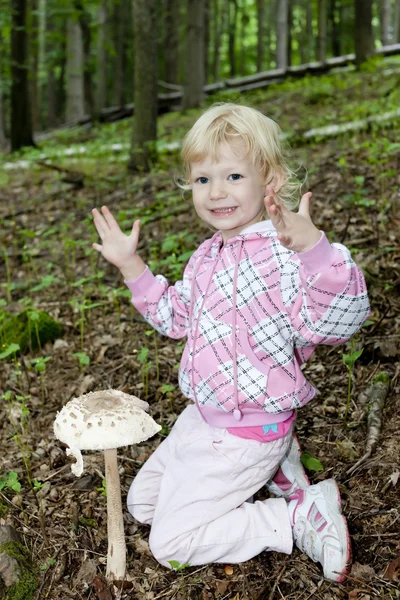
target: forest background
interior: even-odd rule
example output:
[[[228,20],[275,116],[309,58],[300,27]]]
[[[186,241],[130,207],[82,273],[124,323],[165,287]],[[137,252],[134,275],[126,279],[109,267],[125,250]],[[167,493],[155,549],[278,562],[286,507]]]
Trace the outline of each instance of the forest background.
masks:
[[[0,248],[1,252],[0,351],[0,596],[6,600],[108,598],[168,599],[275,600],[399,598],[400,547],[398,538],[400,455],[399,351],[400,347],[399,252],[400,65],[399,44],[400,0],[191,0],[80,1],[50,0],[0,0]],[[321,391],[318,399],[298,413],[297,430],[311,481],[333,477],[338,481],[353,542],[353,567],[343,585],[322,580],[319,567],[295,549],[291,556],[265,553],[242,565],[213,565],[168,572],[152,558],[148,545],[148,530],[125,515],[130,587],[118,592],[104,580],[107,540],[104,465],[100,455],[87,455],[85,476],[76,480],[61,444],[54,439],[52,424],[57,412],[70,398],[92,390],[118,388],[149,401],[151,414],[164,428],[156,438],[118,453],[123,498],[136,472],[169,431],[187,402],[178,389],[177,374],[183,343],[155,335],[132,306],[120,276],[90,247],[97,238],[89,210],[107,203],[126,232],[139,217],[143,225],[139,252],[154,273],[162,273],[173,283],[180,278],[191,253],[211,233],[194,216],[189,194],[183,196],[173,180],[180,174],[180,146],[184,135],[204,108],[217,101],[233,101],[254,106],[280,123],[292,165],[313,195],[313,219],[330,239],[347,244],[367,280],[373,313],[357,336],[343,347],[320,347],[304,368],[306,375]],[[12,548],[14,582],[5,579],[4,560]],[[256,497],[266,498],[265,488]]]

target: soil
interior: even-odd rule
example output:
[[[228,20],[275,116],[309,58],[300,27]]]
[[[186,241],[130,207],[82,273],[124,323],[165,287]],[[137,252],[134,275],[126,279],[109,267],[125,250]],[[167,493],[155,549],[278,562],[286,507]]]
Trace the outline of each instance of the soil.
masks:
[[[353,248],[355,259],[366,275],[372,308],[371,323],[362,328],[352,346],[319,347],[304,370],[321,394],[298,412],[297,433],[303,451],[320,460],[324,471],[308,473],[312,483],[332,477],[338,482],[353,545],[353,567],[343,584],[324,581],[320,566],[296,549],[289,555],[265,552],[243,564],[188,567],[181,573],[170,571],[157,563],[150,553],[148,543],[149,527],[138,524],[126,512],[125,526],[128,549],[129,588],[119,591],[103,583],[107,550],[106,499],[103,494],[104,463],[101,454],[85,453],[85,473],[79,480],[72,474],[64,446],[54,438],[52,426],[57,411],[71,398],[91,390],[118,388],[149,401],[152,417],[164,427],[163,434],[137,446],[123,448],[119,453],[122,492],[124,499],[133,477],[165,436],[187,402],[178,389],[176,376],[183,342],[145,334],[150,329],[125,298],[113,299],[111,290],[124,285],[117,271],[89,251],[91,240],[90,209],[105,202],[115,210],[144,209],[175,189],[170,172],[106,182],[112,171],[102,173],[103,188],[90,179],[81,190],[60,182],[62,175],[48,170],[16,171],[7,190],[2,190],[3,243],[8,251],[13,298],[6,308],[16,314],[21,308],[20,299],[31,297],[33,305],[61,322],[66,330],[63,338],[21,358],[21,376],[16,375],[14,361],[1,361],[1,394],[11,389],[14,400],[11,408],[4,399],[0,405],[0,477],[15,470],[22,487],[20,494],[4,487],[0,495],[0,523],[12,524],[21,536],[38,570],[37,600],[63,600],[125,598],[144,600],[200,599],[239,600],[330,600],[355,598],[359,600],[399,598],[400,548],[399,525],[400,418],[399,375],[400,320],[399,155],[393,153],[386,162],[384,180],[367,161],[360,143],[370,141],[370,133],[352,137],[296,148],[294,155],[310,168],[308,187],[313,192],[312,213],[317,226],[328,232],[332,239]],[[210,233],[194,216],[187,198],[180,213],[154,220],[142,227],[142,258],[149,260],[151,245],[187,229],[192,235],[189,250],[194,250]],[[364,454],[368,433],[366,415],[373,398],[363,407],[365,391],[380,373],[390,374],[391,382],[382,417],[382,427],[376,451],[350,476],[346,472]],[[90,365],[81,368],[74,353],[82,351],[79,315],[68,302],[84,292],[91,302],[104,304],[87,311],[82,348],[90,358]],[[344,419],[349,378],[341,353],[363,348],[363,353],[354,365],[349,419]],[[32,292],[34,285],[50,271],[49,262],[57,266],[60,284]],[[28,360],[41,355],[51,356],[42,380]],[[362,197],[376,203],[355,202],[355,177],[364,177]],[[67,221],[70,239],[87,241],[86,246],[63,243],[61,233]],[[94,269],[104,271],[102,278],[73,287],[73,283],[92,274]],[[25,396],[29,414],[24,427],[18,396]],[[148,386],[139,352],[148,347]],[[44,485],[38,492],[31,491],[28,476]],[[49,228],[56,228],[47,246],[40,244]],[[381,134],[394,143],[399,131],[390,130]],[[337,167],[340,157],[345,157],[346,169]],[[259,491],[257,500],[268,497],[264,488]],[[0,266],[2,281],[6,281],[5,264]],[[24,251],[24,245],[32,250],[31,259]],[[162,388],[165,384],[173,386],[168,392]],[[73,245],[76,257],[68,254]],[[23,236],[23,230],[35,233]]]

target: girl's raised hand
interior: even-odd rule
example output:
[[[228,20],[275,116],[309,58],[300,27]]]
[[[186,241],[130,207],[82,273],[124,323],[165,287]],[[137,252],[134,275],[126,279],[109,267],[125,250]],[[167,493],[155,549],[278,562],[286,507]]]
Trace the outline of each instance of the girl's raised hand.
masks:
[[[311,219],[309,211],[309,203],[312,193],[308,192],[302,196],[297,213],[291,211],[279,203],[271,186],[267,186],[264,201],[266,208],[273,225],[277,231],[279,241],[287,248],[296,252],[304,252],[312,248],[318,242],[321,237],[321,233],[314,224]]]
[[[131,231],[130,235],[125,235],[121,230],[117,222],[108,208],[105,206],[101,207],[102,214],[96,209],[92,210],[95,226],[101,240],[102,244],[93,243],[93,248],[102,254],[105,259],[121,270],[130,263],[135,255],[138,244],[140,231],[140,220],[136,220]]]

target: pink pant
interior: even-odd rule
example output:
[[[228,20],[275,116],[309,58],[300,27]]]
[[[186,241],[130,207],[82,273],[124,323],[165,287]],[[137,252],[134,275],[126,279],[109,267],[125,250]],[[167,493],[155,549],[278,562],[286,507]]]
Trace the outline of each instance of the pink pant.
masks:
[[[230,435],[225,429],[213,428],[203,421],[195,405],[190,405],[180,415],[170,433],[139,471],[129,490],[127,500],[128,510],[139,522],[151,525],[149,543],[152,553],[161,564],[170,567],[168,560],[175,560],[195,566],[215,562],[239,563],[250,559],[264,550],[291,553],[293,542],[286,501],[281,498],[269,499],[251,504],[245,501],[261,488],[274,474],[290,444],[292,432],[274,442],[262,443]]]

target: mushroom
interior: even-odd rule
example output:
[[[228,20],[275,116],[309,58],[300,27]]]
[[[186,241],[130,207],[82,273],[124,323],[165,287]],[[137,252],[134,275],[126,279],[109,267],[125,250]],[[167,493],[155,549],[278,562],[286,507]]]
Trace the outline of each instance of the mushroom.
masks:
[[[54,424],[55,436],[61,441],[68,445],[67,455],[73,455],[77,462],[72,465],[72,472],[79,477],[83,471],[83,462],[81,450],[104,450],[107,497],[107,522],[108,532],[107,577],[110,581],[124,580],[126,567],[126,552],[119,475],[117,463],[117,447],[139,443],[146,440],[162,429],[147,413],[149,406],[147,402],[118,390],[109,389],[85,394],[68,402],[57,415]]]

